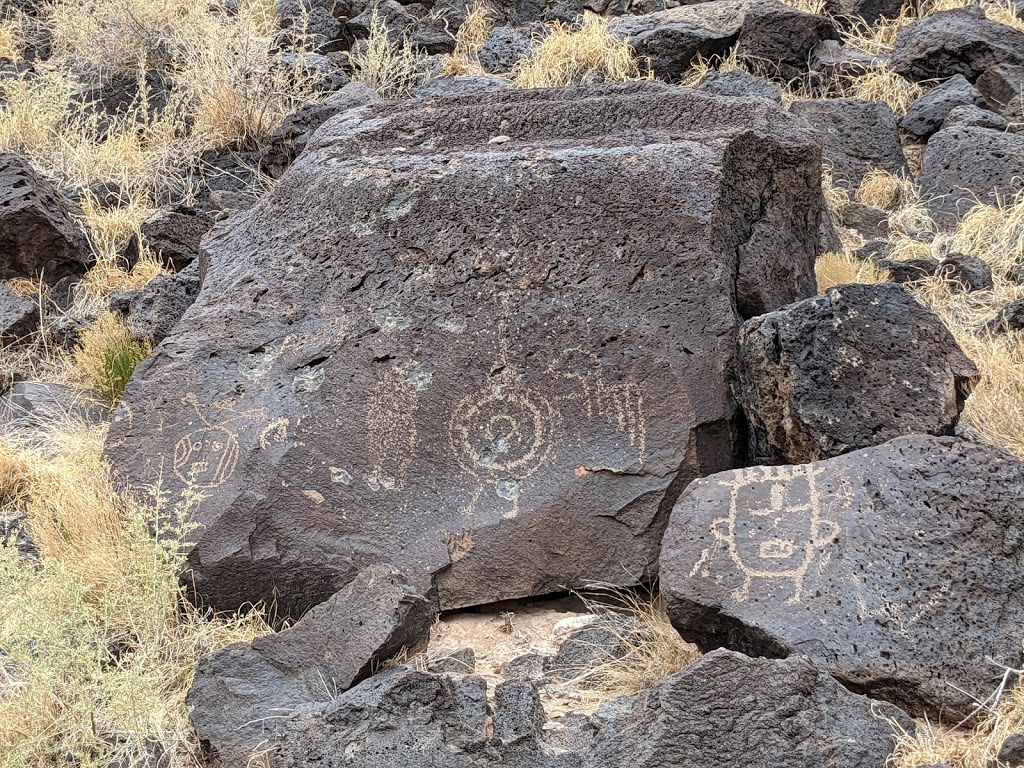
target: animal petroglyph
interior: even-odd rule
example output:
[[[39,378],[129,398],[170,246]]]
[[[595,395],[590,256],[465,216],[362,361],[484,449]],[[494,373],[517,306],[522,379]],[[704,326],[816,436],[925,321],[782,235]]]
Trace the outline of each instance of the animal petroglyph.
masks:
[[[743,584],[731,594],[738,603],[746,601],[754,580],[778,580],[791,582],[795,593],[785,601],[789,604],[800,603],[803,593],[803,581],[817,553],[825,547],[835,542],[840,531],[838,524],[823,517],[821,496],[815,482],[819,471],[801,467],[760,467],[737,471],[738,478],[730,484],[730,504],[728,516],[713,520],[710,527],[711,533],[726,548],[733,563],[743,576]],[[705,548],[691,573],[710,576],[709,562],[714,554]]]
[[[264,408],[235,413],[233,404],[227,401],[217,404],[200,405],[195,395],[189,394],[183,400],[192,406],[203,426],[196,429],[181,437],[176,443],[173,458],[173,471],[182,482],[191,487],[209,489],[219,487],[229,480],[235,471],[240,453],[239,435],[234,426],[237,422],[250,421],[265,421],[266,415]],[[265,426],[259,436],[259,444],[264,448],[287,439],[287,419],[279,419]],[[213,423],[203,411],[215,410],[223,411],[228,416]]]
[[[412,366],[411,371],[399,366],[393,366],[381,375],[369,396],[366,415],[367,449],[375,460],[372,469],[364,478],[371,490],[400,490],[404,488],[406,475],[414,454],[418,439],[415,417],[418,407],[418,392],[429,385],[429,374],[425,373],[420,366]]]

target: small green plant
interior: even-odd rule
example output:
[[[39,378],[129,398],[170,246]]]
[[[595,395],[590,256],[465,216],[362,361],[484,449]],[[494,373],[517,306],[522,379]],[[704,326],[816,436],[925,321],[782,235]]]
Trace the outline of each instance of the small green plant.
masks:
[[[105,312],[83,333],[80,345],[74,354],[74,362],[90,386],[99,391],[112,409],[120,401],[129,380],[137,365],[149,355],[151,348],[150,343],[135,341],[122,321],[113,313]]]

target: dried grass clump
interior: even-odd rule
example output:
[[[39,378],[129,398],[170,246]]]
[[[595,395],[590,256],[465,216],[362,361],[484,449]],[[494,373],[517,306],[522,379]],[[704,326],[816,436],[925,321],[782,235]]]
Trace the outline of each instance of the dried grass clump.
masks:
[[[1001,746],[1007,736],[1024,731],[1024,685],[1020,679],[1022,670],[1006,670],[1003,683],[989,701],[980,704],[978,715],[980,721],[972,731],[963,731],[936,725],[929,722],[918,724],[917,733],[912,736],[896,726],[899,733],[893,753],[887,765],[893,768],[923,768],[930,765],[947,764],[955,768],[992,768],[1005,765],[996,759]]]
[[[441,76],[482,76],[487,75],[480,63],[478,57],[494,26],[494,16],[492,10],[484,3],[478,0],[471,7],[465,22],[461,25],[455,37],[455,47],[452,54],[444,59],[440,72]]]
[[[861,75],[842,78],[838,85],[839,92],[846,97],[868,100],[882,101],[888,105],[896,116],[904,115],[915,101],[927,91],[920,83],[912,82],[885,66],[879,66]]]
[[[822,15],[826,13],[826,4],[825,0],[782,0],[783,4],[802,12],[812,14]]]
[[[22,40],[22,31],[20,21],[14,18],[0,20],[0,59],[9,59],[15,61],[21,60],[23,51]]]
[[[363,83],[377,92],[385,99],[396,100],[408,97],[414,89],[428,78],[426,57],[414,50],[406,37],[396,40],[391,38],[385,21],[375,10],[371,18],[370,34],[366,41],[351,52],[352,80]]]
[[[590,15],[581,25],[567,25],[556,21],[547,34],[538,40],[530,56],[519,64],[514,75],[514,84],[519,88],[563,87],[588,82],[611,82],[650,79],[653,75],[646,64],[641,64],[630,46],[611,32],[607,20]]]
[[[856,198],[861,203],[888,211],[896,211],[903,203],[917,200],[918,193],[912,180],[904,176],[893,174],[876,168],[865,175],[856,193]]]
[[[581,596],[585,606],[598,617],[592,627],[608,630],[625,650],[623,655],[598,664],[567,682],[595,701],[605,701],[621,696],[638,694],[695,662],[701,655],[697,647],[684,641],[669,621],[660,597],[647,598],[614,585],[596,584],[588,588],[589,596]]]
[[[819,294],[823,293],[830,288],[840,285],[859,283],[860,284],[874,284],[890,281],[890,274],[870,261],[858,259],[847,253],[833,252],[826,252],[819,257],[815,264],[815,272]]]
[[[0,438],[0,461],[6,489],[17,479],[17,501],[27,516],[27,528],[40,553],[39,563],[25,562],[13,547],[0,547],[0,646],[5,650],[0,671],[0,767],[53,766],[161,765],[194,768],[205,764],[186,712],[185,697],[200,657],[235,641],[247,641],[270,630],[258,610],[244,617],[213,617],[199,613],[183,600],[177,574],[184,563],[184,522],[198,499],[190,493],[175,501],[158,492],[139,498],[118,487],[101,455],[106,430],[68,422],[18,440]]]
[[[985,260],[997,274],[1008,278],[1024,264],[1024,193],[1018,193],[1015,197],[998,201],[994,204],[976,204],[958,224],[948,246],[954,251],[976,255]]]

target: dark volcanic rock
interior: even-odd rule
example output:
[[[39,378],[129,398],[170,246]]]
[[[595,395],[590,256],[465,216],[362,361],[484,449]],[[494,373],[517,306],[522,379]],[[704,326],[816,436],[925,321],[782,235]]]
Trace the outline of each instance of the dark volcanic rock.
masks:
[[[895,259],[883,258],[876,261],[877,266],[887,272],[891,282],[902,284],[915,282],[934,275],[939,269],[939,260],[931,257],[919,257],[908,259]]]
[[[109,418],[109,408],[64,385],[51,382],[26,381],[14,383],[0,398],[0,426],[31,429],[69,418],[96,425]]]
[[[170,334],[187,309],[195,301],[200,289],[199,262],[193,262],[183,271],[173,275],[159,275],[143,288],[132,295],[127,310],[127,325],[134,338],[157,343]]]
[[[748,468],[693,481],[676,504],[663,545],[660,582],[670,618],[685,638],[705,648],[725,646],[751,654],[774,656],[803,653],[820,662],[847,687],[897,703],[909,711],[960,720],[995,688],[1002,665],[1020,669],[1022,657],[1019,628],[1024,620],[1024,544],[1019,511],[1024,492],[1024,464],[998,448],[951,437],[912,436],[810,465]]]
[[[794,78],[807,73],[811,51],[824,40],[837,39],[839,35],[832,20],[827,16],[805,13],[781,4],[765,2],[752,3],[744,18],[737,42],[737,49],[743,57],[753,59],[776,70],[778,75],[784,79]]]
[[[723,72],[711,69],[697,85],[697,89],[714,95],[748,98],[763,98],[781,104],[782,96],[779,87],[774,84],[739,69]]]
[[[53,282],[69,275],[82,275],[93,261],[83,232],[70,215],[66,201],[49,182],[36,175],[27,163],[16,154],[0,154],[0,280],[21,277],[34,278],[42,274],[47,281]]]
[[[955,290],[962,292],[969,292],[985,290],[992,290],[994,286],[992,270],[988,264],[978,257],[968,254],[950,253],[940,261],[937,273],[948,282],[952,284]]]
[[[517,63],[528,56],[532,49],[532,44],[529,36],[510,27],[498,26],[491,31],[478,54],[477,58],[484,71],[493,74],[503,74],[511,72]]]
[[[946,82],[931,89],[914,102],[900,123],[902,129],[919,139],[926,139],[940,129],[950,112],[957,107],[967,105],[984,107],[986,103],[982,94],[961,75],[957,75]]]
[[[751,3],[746,0],[712,0],[696,5],[685,5],[646,15],[622,17],[611,22],[612,31],[624,38],[634,49],[639,57],[648,59],[656,77],[671,82],[677,82],[690,67],[694,59],[699,55],[705,58],[726,53],[737,42],[747,9]]]
[[[591,626],[573,632],[560,646],[557,654],[548,666],[548,670],[563,680],[571,680],[601,665],[623,657],[629,652],[624,643],[621,632],[617,632],[606,626]]]
[[[980,7],[966,7],[935,13],[903,27],[898,32],[890,63],[894,71],[914,81],[948,78],[960,74],[973,83],[986,70],[999,64],[1024,65],[1024,32],[988,19]]]
[[[864,237],[871,239],[887,239],[891,230],[888,211],[876,207],[854,202],[850,202],[844,206],[839,214],[840,222],[843,226],[854,230]]]
[[[425,644],[435,616],[434,604],[390,568],[378,565],[362,571],[349,586],[312,610],[295,625],[281,633],[257,638],[251,644],[237,643],[202,659],[187,700],[193,724],[205,750],[219,766],[241,766],[260,743],[279,732],[284,723],[283,715],[305,705],[330,701],[405,648],[411,651]]]
[[[172,209],[158,211],[143,222],[140,228],[142,242],[170,269],[177,272],[183,269],[198,257],[200,241],[214,224],[214,218],[205,213],[183,206]],[[124,255],[129,264],[134,264],[139,258],[142,251],[139,238],[135,236],[129,244]]]
[[[480,94],[512,89],[511,85],[507,80],[496,77],[464,76],[432,78],[416,88],[410,95],[414,98],[425,98],[441,96],[453,96],[471,94]]]
[[[647,692],[628,700],[629,709],[612,720],[602,731],[585,768],[687,768],[767,766],[774,768],[877,768],[885,764],[893,748],[893,726],[883,718],[891,718],[913,733],[913,722],[895,706],[880,704],[846,690],[821,669],[802,655],[782,660],[754,659],[729,651],[714,651]]]
[[[953,108],[943,122],[942,129],[954,126],[982,128],[999,131],[1005,131],[1009,125],[1007,120],[1001,116],[986,109],[968,105]]]
[[[882,443],[897,436],[911,434],[952,434],[967,397],[980,373],[963,353],[942,321],[900,286],[891,283],[874,285],[841,285],[821,295],[748,321],[741,331],[738,363],[739,399],[750,425],[752,459],[758,463],[800,463],[814,461]]]
[[[990,333],[995,334],[1004,333],[1008,331],[1017,331],[1024,330],[1024,299],[1018,299],[1011,302],[1001,309],[999,313],[986,323],[986,328]]]
[[[325,100],[302,108],[286,118],[270,138],[264,151],[261,165],[267,173],[274,178],[280,178],[287,168],[304,149],[308,140],[319,127],[330,118],[352,108],[369,104],[380,104],[384,102],[379,95],[364,84],[356,82],[348,84]]]
[[[30,298],[20,296],[7,286],[0,283],[0,344],[6,344],[22,339],[39,328],[40,312],[37,302]]]
[[[196,515],[203,528],[191,551],[189,580],[206,600],[221,608],[276,595],[278,610],[288,614],[324,599],[367,564],[389,560],[406,573],[434,573],[443,607],[450,608],[548,592],[597,580],[620,581],[653,573],[663,525],[676,494],[694,477],[732,466],[740,449],[730,383],[740,316],[753,316],[811,294],[820,205],[819,154],[811,132],[767,101],[718,98],[654,82],[580,89],[515,91],[350,111],[327,122],[279,184],[254,207],[219,224],[203,244],[211,264],[199,299],[132,379],[109,438],[108,455],[123,473],[139,481],[162,472],[172,492],[192,484],[207,494]]]
[[[1004,740],[997,755],[998,762],[1012,768],[1018,768],[1024,765],[1024,732],[1019,732],[1008,735]]]
[[[1008,120],[1017,123],[1024,121],[1024,65],[997,65],[984,73],[977,81],[977,87],[989,107]]]
[[[998,198],[1009,199],[1024,187],[1021,171],[1024,166],[1024,135],[1004,133],[986,129],[958,125],[941,130],[930,139],[924,157],[921,179],[925,203],[935,219],[943,225],[950,226],[960,217],[966,214],[977,201],[992,204]]]
[[[873,23],[883,17],[890,19],[897,18],[904,4],[901,0],[825,0],[825,10],[830,16],[837,17],[840,22],[847,22],[851,19],[863,19],[869,23]]]
[[[843,99],[820,99],[796,101],[790,111],[810,122],[822,139],[825,164],[831,167],[834,178],[855,188],[870,170],[881,169],[895,174],[906,169],[906,161],[900,143],[897,123],[890,107],[882,101]]]
[[[482,677],[468,676],[457,678],[418,672],[400,667],[372,677],[325,706],[306,709],[283,722],[280,733],[264,747],[274,768],[310,768],[321,765],[343,764],[349,768],[475,768],[498,765],[526,768],[579,768],[580,756],[550,757],[540,747],[543,709],[529,711],[528,698],[533,687],[525,683],[507,683],[497,688],[494,736],[485,732],[487,709],[486,684]]]

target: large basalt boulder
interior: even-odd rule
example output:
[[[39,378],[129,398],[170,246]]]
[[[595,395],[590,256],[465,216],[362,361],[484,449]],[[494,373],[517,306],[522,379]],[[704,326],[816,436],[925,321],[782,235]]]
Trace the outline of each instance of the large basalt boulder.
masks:
[[[1011,27],[989,19],[980,7],[974,6],[938,12],[903,27],[898,32],[891,58],[890,65],[894,71],[914,81],[941,79],[961,75],[973,82],[988,69],[1001,64],[1024,65],[1024,33]]]
[[[726,54],[738,39],[746,13],[753,0],[712,0],[694,5],[685,5],[640,16],[628,16],[613,20],[609,28],[631,45],[638,57],[647,60],[656,77],[669,82],[678,82],[697,57],[709,58]]]
[[[876,445],[905,434],[952,434],[968,396],[980,374],[975,366],[964,354],[943,322],[900,285],[890,283],[874,285],[841,285],[822,295],[747,321],[741,331],[738,363],[739,399],[750,427],[750,446],[754,463],[800,463],[814,461]]]
[[[84,234],[71,215],[66,201],[49,182],[38,176],[24,160],[15,154],[1,153],[0,158],[0,279],[44,277],[49,283],[71,275],[82,275],[93,262]]]
[[[960,74],[929,90],[914,102],[901,121],[899,126],[906,132],[919,139],[926,139],[940,129],[950,112],[957,107],[968,105],[982,107],[986,105],[985,99],[979,91]]]
[[[425,645],[436,614],[433,602],[399,574],[380,564],[361,571],[349,586],[306,614],[298,623],[283,632],[254,639],[252,643],[235,643],[202,659],[187,698],[192,723],[207,755],[219,766],[245,766],[250,755],[263,742],[281,730],[282,715],[308,705],[329,702],[405,649],[411,654]]]
[[[195,261],[182,271],[172,275],[159,275],[143,288],[124,297],[128,302],[126,314],[127,326],[136,340],[157,343],[172,332],[176,324],[195,300],[200,290],[199,262]]]
[[[939,130],[929,141],[924,156],[920,181],[924,192],[923,199],[933,217],[939,224],[950,227],[979,202],[993,204],[1000,199],[1010,199],[1024,188],[1024,177],[1020,174],[1024,164],[1024,135],[959,124]]]
[[[765,66],[784,79],[796,78],[807,73],[812,51],[824,40],[838,39],[839,35],[832,19],[827,16],[802,12],[784,5],[770,2],[751,3],[744,19],[736,45],[740,54]]]
[[[895,706],[879,704],[843,688],[821,668],[802,655],[780,660],[750,658],[732,651],[715,651],[643,694],[628,700],[628,708],[611,720],[601,732],[586,768],[665,768],[685,768],[769,766],[773,768],[825,768],[832,765],[847,768],[876,768],[885,764],[894,747],[894,722],[911,732],[915,729],[909,717]]]
[[[148,217],[140,226],[139,234],[133,237],[123,255],[129,264],[135,264],[141,256],[145,248],[155,255],[165,267],[175,272],[183,270],[198,257],[201,238],[213,227],[214,219],[209,214],[184,206],[161,210]]]
[[[548,592],[595,580],[620,582],[653,574],[665,519],[677,494],[693,477],[731,467],[740,449],[730,385],[740,320],[812,294],[820,202],[820,154],[809,130],[767,101],[717,98],[653,82],[575,90],[513,91],[351,111],[326,123],[276,188],[250,210],[233,215],[204,241],[210,267],[197,302],[132,378],[110,434],[107,456],[136,483],[162,476],[171,493],[192,486],[204,492],[187,580],[212,605],[226,607],[275,596],[281,612],[299,611],[330,596],[367,564],[390,561],[407,574],[434,573],[443,608]]]
[[[871,170],[880,169],[896,174],[906,170],[907,164],[900,142],[898,126],[891,108],[881,101],[845,98],[841,99],[812,99],[797,101],[791,107],[791,111],[809,122],[818,134],[823,145],[824,160],[836,181],[853,188],[858,187],[864,176]]]
[[[797,652],[813,658],[850,689],[897,703],[909,712],[960,720],[995,689],[1004,667],[1021,668],[1020,628],[1024,622],[1024,545],[1019,504],[1024,495],[1024,463],[997,448],[952,437],[912,436],[809,465],[747,468],[693,481],[677,502],[663,544],[660,582],[670,619],[684,637],[706,649],[724,646],[750,654],[781,657]]]

